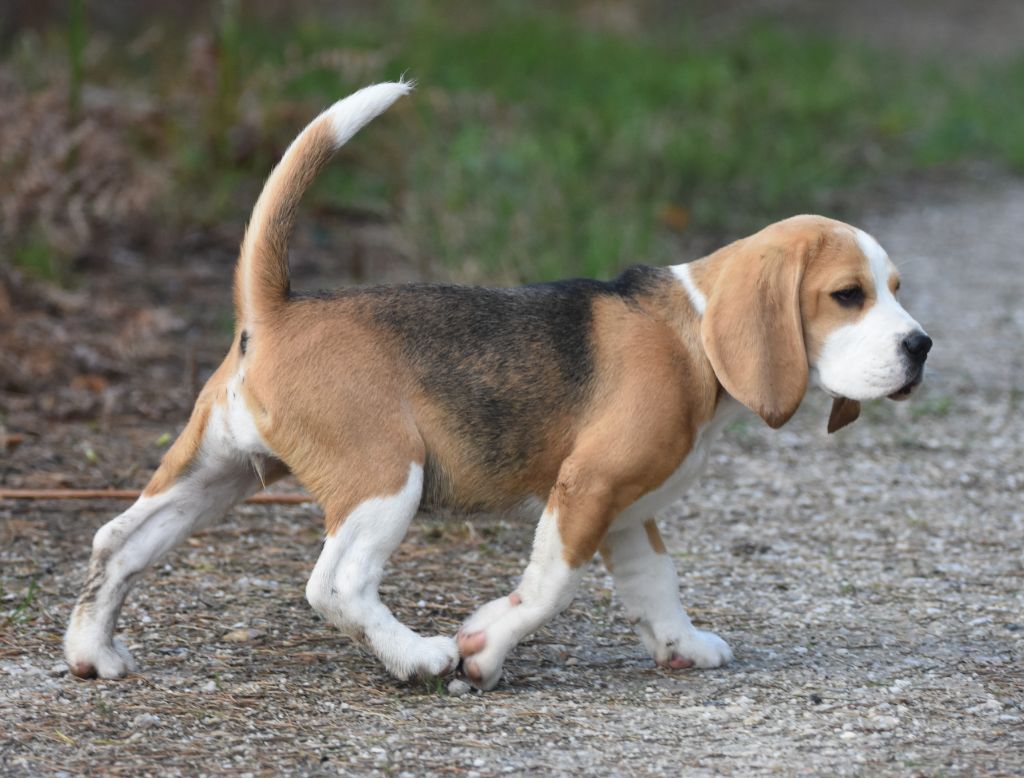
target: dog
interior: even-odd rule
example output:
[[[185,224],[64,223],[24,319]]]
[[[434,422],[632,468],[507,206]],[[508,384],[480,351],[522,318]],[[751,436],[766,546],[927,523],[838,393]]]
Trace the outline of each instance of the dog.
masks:
[[[300,197],[335,151],[412,87],[400,82],[372,85],[336,103],[299,133],[267,181],[248,224],[234,278],[236,330],[229,354],[202,389],[188,422],[135,504],[96,532],[88,574],[64,638],[69,672],[81,677],[118,678],[136,669],[130,654],[114,636],[115,622],[130,586],[141,573],[187,537],[275,479],[292,472],[324,509],[327,536],[305,591],[311,607],[351,638],[363,642],[398,679],[445,676],[459,666],[477,688],[494,688],[509,650],[569,605],[588,561],[600,551],[642,642],[658,666],[716,668],[733,658],[725,640],[693,626],[679,598],[677,576],[654,519],[699,474],[714,434],[743,406],[777,429],[791,418],[811,384],[833,396],[829,433],[856,420],[862,400],[907,398],[921,382],[932,340],[897,300],[899,275],[886,253],[871,235],[820,215],[788,218],[687,265],[630,268],[612,281],[572,280],[503,290],[429,284],[358,287],[312,296],[290,292],[287,247]],[[529,562],[515,591],[480,607],[454,636],[421,636],[399,622],[378,596],[384,566],[418,510],[501,511],[534,500],[543,505]]]

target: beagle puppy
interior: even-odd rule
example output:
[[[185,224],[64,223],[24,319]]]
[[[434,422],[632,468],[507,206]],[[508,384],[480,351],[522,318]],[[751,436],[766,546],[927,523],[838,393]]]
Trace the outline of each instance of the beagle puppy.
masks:
[[[300,196],[336,150],[412,87],[407,83],[385,83],[362,89],[321,114],[291,144],[258,197],[240,252],[234,283],[237,330],[229,354],[201,391],[190,419],[135,504],[96,533],[87,577],[64,637],[69,671],[80,677],[118,678],[135,669],[130,655],[113,633],[127,591],[138,576],[187,537],[275,479],[292,472],[324,508],[327,536],[305,592],[312,607],[344,633],[368,646],[395,677],[444,676],[461,662],[468,679],[483,690],[496,686],[509,650],[569,605],[588,561],[600,551],[640,638],[657,664],[669,668],[718,667],[733,654],[721,637],[694,628],[679,598],[676,573],[654,520],[659,511],[677,499],[705,462],[710,439],[742,405],[778,429],[793,415],[811,383],[835,398],[827,429],[832,432],[857,419],[860,402],[883,397],[906,399],[920,382],[931,340],[896,299],[900,277],[876,240],[854,227],[819,216],[791,217],[694,262],[665,268],[635,266],[612,281],[572,280],[502,290],[431,284],[359,287],[310,296],[290,291],[287,246]],[[529,563],[513,592],[481,606],[453,636],[420,636],[398,621],[378,595],[383,569],[418,510],[500,511],[533,501],[543,504]]]

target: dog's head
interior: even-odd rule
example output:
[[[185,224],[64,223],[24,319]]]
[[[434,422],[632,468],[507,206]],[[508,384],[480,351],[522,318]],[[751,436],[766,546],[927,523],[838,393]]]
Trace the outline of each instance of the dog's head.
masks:
[[[707,298],[700,334],[712,367],[726,391],[777,428],[793,416],[811,380],[834,398],[829,431],[834,431],[858,418],[860,401],[879,398],[906,399],[921,381],[931,339],[897,300],[900,278],[888,255],[871,236],[849,225],[822,217],[799,216],[774,224],[713,254],[695,279]]]

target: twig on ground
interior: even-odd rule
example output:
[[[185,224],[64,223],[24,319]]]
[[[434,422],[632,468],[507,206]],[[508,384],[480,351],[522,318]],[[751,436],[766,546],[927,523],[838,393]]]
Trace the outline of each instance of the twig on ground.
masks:
[[[77,500],[98,499],[131,500],[139,499],[141,492],[132,490],[97,489],[0,489],[0,500]],[[313,498],[307,494],[295,493],[278,494],[272,493],[260,493],[249,498],[244,502],[258,504],[301,504],[315,502]]]

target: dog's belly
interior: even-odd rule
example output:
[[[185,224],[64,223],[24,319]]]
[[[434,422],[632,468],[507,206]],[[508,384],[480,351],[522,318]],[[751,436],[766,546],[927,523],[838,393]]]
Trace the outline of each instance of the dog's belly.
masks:
[[[711,446],[721,429],[734,419],[744,407],[730,397],[724,397],[720,402],[713,418],[699,432],[693,447],[676,469],[660,486],[644,495],[618,515],[611,527],[612,531],[636,525],[654,517],[678,499],[696,479],[705,467]]]

